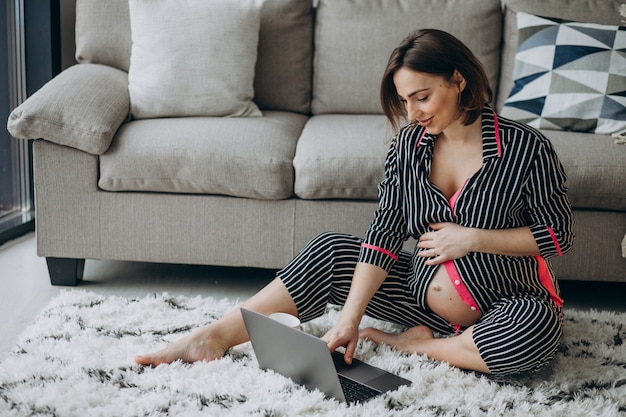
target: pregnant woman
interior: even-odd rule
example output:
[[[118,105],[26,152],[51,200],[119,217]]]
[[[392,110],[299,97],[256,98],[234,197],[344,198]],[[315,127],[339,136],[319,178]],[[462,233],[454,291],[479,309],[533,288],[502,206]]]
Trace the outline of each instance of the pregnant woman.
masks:
[[[359,338],[385,343],[403,351],[419,353],[457,367],[498,375],[534,371],[546,365],[556,352],[562,332],[562,299],[548,258],[569,251],[573,240],[573,218],[566,194],[565,173],[549,140],[533,128],[498,116],[489,105],[494,98],[482,65],[464,44],[446,32],[427,29],[414,32],[392,52],[381,83],[381,101],[386,115],[397,132],[390,145],[385,164],[385,176],[379,186],[379,206],[364,239],[337,233],[325,233],[312,240],[286,267],[277,272],[277,277],[242,306],[262,313],[287,312],[307,321],[322,315],[329,303],[343,306],[337,323],[323,336],[331,351],[344,345],[346,362],[351,363]],[[238,308],[221,319],[202,328],[158,352],[136,357],[139,364],[154,365],[179,361],[213,360],[222,357],[230,347],[249,340]],[[358,329],[364,314],[405,326],[407,330],[399,334],[387,334],[372,328]],[[402,244],[412,236],[418,241],[414,253],[402,251]]]

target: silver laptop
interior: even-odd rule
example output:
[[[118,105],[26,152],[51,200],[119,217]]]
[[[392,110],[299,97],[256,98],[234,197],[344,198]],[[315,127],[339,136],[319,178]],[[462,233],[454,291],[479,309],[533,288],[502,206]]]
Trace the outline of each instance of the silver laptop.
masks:
[[[351,365],[346,364],[342,353],[336,351],[331,354],[326,343],[319,338],[287,326],[259,313],[242,308],[241,313],[256,356],[261,369],[271,369],[312,390],[318,389],[329,397],[347,403],[361,402],[387,391],[394,390],[403,385],[410,385],[411,381],[355,359]]]

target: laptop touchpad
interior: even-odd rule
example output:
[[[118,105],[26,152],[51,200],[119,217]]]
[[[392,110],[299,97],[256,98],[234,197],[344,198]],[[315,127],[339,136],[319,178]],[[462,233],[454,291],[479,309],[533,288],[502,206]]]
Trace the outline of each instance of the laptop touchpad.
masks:
[[[332,354],[334,364],[338,373],[346,377],[359,382],[364,383],[369,380],[375,379],[380,376],[386,374],[387,372],[381,369],[369,365],[357,359],[353,359],[353,363],[350,365],[346,364],[342,353],[335,351]]]

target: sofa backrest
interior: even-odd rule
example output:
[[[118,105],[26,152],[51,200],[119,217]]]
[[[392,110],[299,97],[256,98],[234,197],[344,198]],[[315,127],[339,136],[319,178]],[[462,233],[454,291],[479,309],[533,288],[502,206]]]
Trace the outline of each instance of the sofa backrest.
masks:
[[[408,35],[417,29],[432,28],[444,30],[454,35],[464,42],[483,63],[495,94],[497,90],[500,55],[502,8],[500,0],[319,0],[315,26],[315,49],[312,109],[313,114],[336,113],[383,114],[379,99],[380,81],[392,50]]]
[[[513,86],[513,72],[518,44],[517,13],[522,12],[539,16],[557,18],[579,22],[621,26],[625,24],[619,12],[621,4],[625,4],[623,0],[506,0],[505,9],[505,20],[503,29],[502,64],[497,102],[497,108],[501,109]]]
[[[502,29],[502,0],[317,0],[315,9],[312,0],[265,0],[262,8],[257,62],[255,72],[255,102],[262,110],[279,110],[318,114],[331,113],[366,114],[382,114],[379,98],[380,79],[391,51],[408,34],[419,28],[436,28],[448,31],[463,40],[483,63],[494,91],[498,91]],[[76,0],[76,62],[102,64],[128,71],[130,65],[131,39],[128,0]],[[575,0],[583,5],[587,0]]]
[[[261,22],[257,61],[255,71],[255,102],[261,109],[291,111],[307,114],[310,110],[312,60],[313,56],[313,14],[312,0],[273,0],[264,2],[261,11]],[[78,63],[91,63],[107,65],[126,71],[130,68],[131,36],[128,0],[76,0],[76,59]]]

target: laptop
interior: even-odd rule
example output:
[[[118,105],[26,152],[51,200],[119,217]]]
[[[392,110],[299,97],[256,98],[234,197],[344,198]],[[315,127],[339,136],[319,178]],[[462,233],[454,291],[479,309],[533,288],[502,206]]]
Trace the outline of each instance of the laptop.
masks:
[[[275,371],[312,390],[318,389],[328,397],[349,403],[362,402],[388,391],[392,391],[403,385],[411,385],[411,381],[355,359],[351,365],[346,364],[341,352],[330,352],[326,342],[314,336],[285,325],[257,312],[242,308],[241,311],[251,343],[261,369]]]

